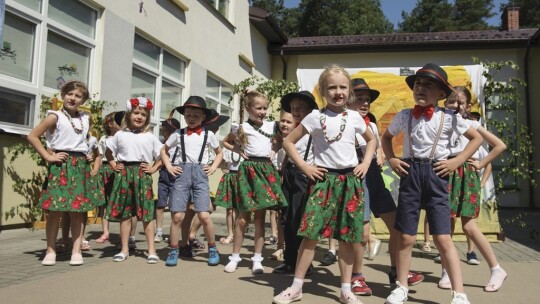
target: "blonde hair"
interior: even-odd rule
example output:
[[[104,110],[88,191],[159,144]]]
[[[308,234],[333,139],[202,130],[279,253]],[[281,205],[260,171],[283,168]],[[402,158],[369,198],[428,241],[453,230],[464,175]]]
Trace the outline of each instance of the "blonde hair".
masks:
[[[134,108],[130,111],[126,111],[125,118],[122,123],[122,128],[126,127],[130,129],[131,129],[131,117],[132,111],[138,108],[143,109],[147,114],[146,120],[141,132],[147,132],[149,131],[150,117],[150,111],[147,107],[143,107],[137,106],[139,107]]]
[[[346,104],[350,102],[352,97],[354,100],[354,92],[350,84],[351,78],[350,74],[346,71],[344,67],[336,64],[331,64],[326,66],[325,66],[323,71],[320,76],[318,82],[318,86],[319,94],[323,100],[324,98],[324,94],[325,88],[324,86],[327,79],[331,76],[335,74],[341,74],[345,76],[348,80],[349,94],[348,93],[349,100],[346,100]]]
[[[452,92],[448,97],[445,102],[445,104],[451,99],[449,98],[457,97],[459,93],[463,93],[466,97],[466,106],[464,110],[465,115],[461,115],[465,118],[469,118],[470,114],[468,110],[467,109],[470,104],[471,106],[472,99],[472,95],[470,91],[467,87],[463,86],[454,86]],[[455,112],[460,114],[460,105],[458,101],[458,106]]]
[[[249,143],[242,127],[242,124],[244,120],[244,110],[246,110],[257,100],[261,98],[267,100],[267,97],[263,93],[256,91],[251,91],[245,90],[240,96],[240,123],[237,136],[238,142],[243,148]]]
[[[64,99],[64,96],[68,93],[73,90],[78,89],[80,90],[83,96],[83,100],[85,101],[89,99],[89,92],[87,86],[83,82],[74,80],[75,81],[70,81],[64,84],[61,89],[60,92],[62,99]]]
[[[108,114],[105,117],[103,121],[103,125],[104,133],[108,136],[110,136],[112,132],[111,127],[110,129],[109,123],[113,121],[114,120],[114,116],[116,112],[112,112]]]

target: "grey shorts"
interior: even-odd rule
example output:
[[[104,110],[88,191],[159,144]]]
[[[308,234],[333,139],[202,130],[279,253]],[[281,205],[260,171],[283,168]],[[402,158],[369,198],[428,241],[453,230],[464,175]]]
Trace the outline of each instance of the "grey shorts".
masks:
[[[193,163],[180,164],[183,171],[179,176],[177,176],[169,199],[170,209],[173,212],[186,212],[189,202],[193,202],[195,207],[195,212],[207,212],[213,209],[212,208],[210,197],[209,181],[207,176],[203,169],[204,165]]]

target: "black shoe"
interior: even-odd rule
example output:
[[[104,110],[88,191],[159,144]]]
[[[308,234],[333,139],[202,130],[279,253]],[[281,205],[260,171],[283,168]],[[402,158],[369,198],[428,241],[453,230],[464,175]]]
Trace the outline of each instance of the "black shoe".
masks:
[[[336,262],[337,261],[336,254],[335,256],[332,252],[328,251],[323,257],[320,261],[320,264],[323,266],[327,266],[332,264]]]
[[[286,264],[281,264],[275,268],[274,269],[272,272],[272,273],[277,274],[291,274],[295,272],[295,269],[290,266]]]

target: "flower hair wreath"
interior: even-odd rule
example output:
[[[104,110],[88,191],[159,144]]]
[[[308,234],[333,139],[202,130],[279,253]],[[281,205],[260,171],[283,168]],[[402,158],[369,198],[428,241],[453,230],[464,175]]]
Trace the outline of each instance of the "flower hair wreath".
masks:
[[[129,111],[133,111],[131,110],[139,106],[148,108],[148,110],[152,110],[153,109],[153,105],[150,99],[148,99],[145,97],[136,97],[138,98],[133,98],[129,99],[126,106],[128,112]]]

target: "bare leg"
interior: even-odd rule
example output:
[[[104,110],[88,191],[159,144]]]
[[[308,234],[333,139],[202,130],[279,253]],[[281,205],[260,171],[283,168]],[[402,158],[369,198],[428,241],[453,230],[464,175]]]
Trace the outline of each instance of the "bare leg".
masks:
[[[315,254],[315,248],[318,242],[317,240],[313,240],[304,238],[299,248],[298,258],[296,264],[295,273],[294,277],[298,279],[304,279],[307,271],[311,265]]]
[[[410,235],[402,233],[399,233],[399,240],[397,248],[397,258],[396,262],[397,272],[397,279],[403,287],[408,288],[408,273],[410,268],[412,257],[412,250],[414,243],[416,239],[416,235]]]
[[[171,212],[171,216],[172,220],[170,230],[170,244],[173,248],[177,246],[179,242],[180,236],[180,228],[185,220],[185,212]]]
[[[56,241],[59,227],[60,223],[60,217],[62,216],[62,212],[60,212],[50,211],[48,215],[47,214],[46,225],[46,232],[47,246],[46,253],[55,253],[56,251]]]
[[[494,267],[498,265],[497,259],[491,246],[486,238],[483,234],[478,227],[474,218],[466,217],[462,217],[461,220],[462,220],[463,230],[466,235],[478,248],[483,257],[484,257],[490,268]],[[474,245],[471,247],[474,248]],[[467,252],[471,252],[471,250]]]
[[[264,227],[265,221],[266,210],[257,210],[254,214],[254,219],[255,231],[254,236],[255,246],[254,253],[262,253],[262,251],[264,244],[264,235],[265,231]]]
[[[132,218],[128,218],[121,221],[120,225],[121,243],[122,247],[121,249],[121,253],[127,256],[129,253],[128,241],[129,241],[130,232],[132,229]]]
[[[154,221],[151,221],[147,222],[143,222],[143,226],[148,246],[148,254],[151,255],[155,255],[156,253],[155,245],[154,241],[155,227]]]
[[[447,272],[450,279],[452,288],[455,292],[460,293],[464,293],[463,283],[460,262],[458,254],[450,235],[446,234],[447,235],[433,235],[434,241],[441,255],[441,261]],[[401,272],[398,264],[398,273],[402,273]]]
[[[208,244],[214,244],[215,242],[215,228],[210,216],[209,212],[199,212],[197,217],[198,221],[202,226],[207,240]]]
[[[84,228],[83,222],[84,214],[80,212],[70,212],[69,216],[72,235],[72,254],[79,253],[81,252],[81,244],[83,237],[83,226]]]

